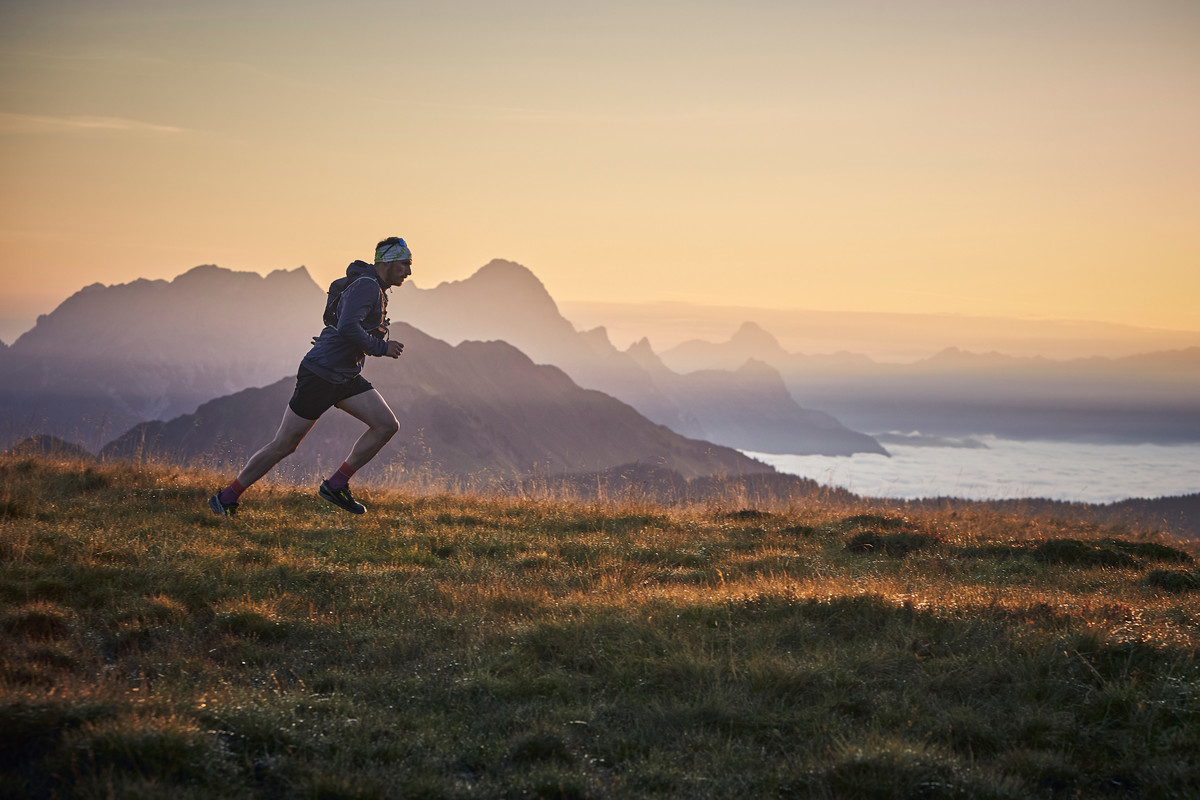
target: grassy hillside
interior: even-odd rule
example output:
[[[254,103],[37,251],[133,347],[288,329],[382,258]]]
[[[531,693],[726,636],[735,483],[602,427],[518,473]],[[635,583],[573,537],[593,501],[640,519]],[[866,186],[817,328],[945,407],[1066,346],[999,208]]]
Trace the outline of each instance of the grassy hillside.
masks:
[[[216,477],[160,468],[9,458],[0,464],[0,785],[14,797],[787,798],[1196,797],[1200,792],[1200,571],[1187,553],[1137,532],[967,512],[912,516],[832,503],[768,514],[737,504],[676,508],[360,492],[371,513],[356,519],[293,488],[254,488],[238,521],[215,519],[204,506]]]

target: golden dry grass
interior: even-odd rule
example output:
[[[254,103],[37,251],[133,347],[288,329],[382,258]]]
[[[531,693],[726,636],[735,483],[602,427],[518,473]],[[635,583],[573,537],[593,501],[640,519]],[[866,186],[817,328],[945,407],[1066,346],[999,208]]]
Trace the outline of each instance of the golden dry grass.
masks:
[[[10,459],[0,462],[0,631],[8,641],[0,662],[0,769],[13,796],[474,797],[1187,797],[1200,791],[1200,591],[1189,588],[1198,571],[1185,547],[1149,533],[982,512],[906,513],[827,501],[752,509],[742,496],[677,508],[638,502],[359,491],[372,511],[353,518],[290,486],[254,487],[238,520],[216,519],[204,506],[215,476],[165,467]]]

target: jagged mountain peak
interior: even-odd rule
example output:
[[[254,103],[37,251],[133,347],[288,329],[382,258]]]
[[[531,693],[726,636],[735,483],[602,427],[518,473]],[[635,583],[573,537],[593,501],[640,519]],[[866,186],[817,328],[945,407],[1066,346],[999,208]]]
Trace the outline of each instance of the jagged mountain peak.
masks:
[[[473,277],[482,279],[500,275],[507,280],[515,278],[530,280],[540,286],[541,282],[531,270],[520,263],[500,258],[495,258],[477,270]]]
[[[766,343],[775,345],[779,342],[773,335],[756,323],[752,321],[746,321],[741,324],[730,340],[733,342],[743,342]]]
[[[598,341],[610,342],[606,326],[597,326],[581,333],[580,335]]]
[[[648,337],[644,337],[629,346],[626,351],[631,355],[654,354],[654,350]]]
[[[515,345],[540,363],[558,363],[580,357],[580,353],[604,344],[592,337],[586,341],[580,338],[571,323],[562,316],[553,298],[532,271],[520,264],[503,259],[494,259],[466,279],[441,283],[431,289],[421,289],[411,286],[402,287],[404,301],[397,307],[403,319],[426,333],[452,343],[470,339],[487,340],[500,339]]]
[[[549,300],[550,296],[544,285],[530,269],[516,262],[496,258],[477,270],[469,277],[461,280],[443,282],[434,288],[438,290],[471,289],[489,291],[499,287],[508,292],[518,292],[542,295]]]
[[[503,259],[494,259],[463,280],[442,282],[432,289],[421,289],[409,284],[401,289],[408,294],[422,296],[421,305],[434,305],[447,312],[453,307],[460,315],[466,308],[472,316],[480,316],[491,324],[508,315],[523,319],[525,324],[538,320],[561,327],[568,324],[561,315],[557,305],[544,285],[531,270],[521,264]],[[417,325],[427,331],[426,325]],[[506,333],[501,329],[497,329],[497,333]]]
[[[185,281],[215,275],[234,273],[233,270],[213,264],[204,264],[195,266],[176,277],[172,282]]]
[[[196,266],[168,281],[141,279],[109,286],[97,283],[80,290],[44,316],[13,344],[12,355],[36,359],[50,355],[73,359],[88,369],[107,370],[114,376],[131,374],[143,379],[163,363],[176,362],[184,369],[199,371],[215,366],[236,371],[247,368],[254,379],[283,352],[289,361],[303,353],[303,345],[319,325],[321,292],[303,267],[276,271],[265,277],[255,272],[236,271],[209,264]],[[284,313],[274,317],[271,309],[313,309],[309,314]],[[252,348],[245,346],[248,341],[261,341]]]
[[[661,374],[669,371],[652,347],[648,337],[644,337],[631,345],[623,352],[636,364],[642,368],[654,374]]]
[[[306,287],[314,282],[306,268],[302,266],[291,269],[276,269],[264,276],[255,271],[236,270],[209,264],[195,266],[181,274],[168,283],[159,281],[164,286],[168,285],[174,289],[189,289],[213,286],[229,286],[235,283],[239,285],[269,286],[302,285]]]
[[[730,340],[729,344],[745,352],[768,355],[786,355],[786,352],[776,337],[753,321],[746,321],[739,328]]]
[[[581,340],[598,353],[609,353],[618,352],[609,337],[607,328],[603,326],[598,326],[579,334]]]

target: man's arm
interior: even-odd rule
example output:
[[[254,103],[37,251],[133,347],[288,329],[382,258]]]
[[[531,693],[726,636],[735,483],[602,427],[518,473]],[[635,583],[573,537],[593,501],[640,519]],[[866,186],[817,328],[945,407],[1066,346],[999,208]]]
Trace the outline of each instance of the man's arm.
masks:
[[[372,336],[362,327],[362,322],[379,301],[380,288],[377,282],[367,276],[352,282],[345,290],[342,296],[337,328],[340,335],[359,346],[366,354],[374,356],[389,355],[388,343]]]

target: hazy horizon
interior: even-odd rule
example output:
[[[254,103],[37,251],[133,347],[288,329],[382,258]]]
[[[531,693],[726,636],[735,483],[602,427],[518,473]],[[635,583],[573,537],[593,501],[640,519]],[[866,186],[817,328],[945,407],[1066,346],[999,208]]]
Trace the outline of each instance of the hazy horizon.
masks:
[[[1001,352],[1007,355],[1055,358],[1118,357],[1200,346],[1200,330],[1175,330],[1087,320],[988,317],[946,313],[827,311],[799,308],[759,307],[679,302],[609,303],[560,299],[552,297],[562,314],[581,332],[602,326],[613,344],[622,350],[646,338],[656,352],[661,353],[687,341],[727,342],[745,322],[756,324],[774,336],[787,351],[806,354],[855,353],[881,361],[901,363],[918,360],[951,347],[976,352]],[[0,341],[9,345],[35,325],[37,317],[0,318]],[[395,307],[397,319],[403,321],[403,299]],[[409,288],[429,289],[415,280]],[[69,297],[86,287],[82,285],[69,292]],[[50,314],[58,304],[37,314]],[[171,282],[179,275],[159,279]]]
[[[577,403],[564,412],[574,433],[592,429],[598,420],[578,426],[579,402],[602,397],[610,404],[609,424],[639,424],[680,437],[799,461],[767,463],[830,483],[823,471],[845,472],[855,491],[934,491],[962,496],[981,491],[1097,492],[1141,493],[1158,484],[1196,491],[1194,462],[1199,440],[1196,384],[1200,348],[1124,359],[1081,359],[1073,362],[950,353],[910,366],[874,363],[862,358],[797,358],[753,330],[733,341],[647,353],[642,347],[623,354],[568,320],[532,272],[514,263],[491,263],[468,280],[425,289],[407,284],[392,297],[393,334],[410,345],[402,363],[370,362],[371,380],[394,395],[408,431],[444,430],[447,421],[427,412],[455,406],[457,393],[473,412],[457,416],[473,434],[452,436],[490,454],[488,443],[513,435],[473,422],[486,417],[502,428],[550,403]],[[191,435],[208,424],[187,419],[194,412],[237,420],[262,415],[250,428],[268,432],[278,413],[245,393],[251,387],[270,387],[282,397],[323,308],[324,292],[304,270],[279,271],[267,277],[210,266],[174,278],[84,289],[37,333],[5,352],[5,425],[11,442],[33,433],[67,434],[73,443],[105,446],[117,437],[141,446],[140,425],[157,421],[185,439],[163,445],[167,453],[189,441],[203,453],[225,451],[224,439],[206,444]],[[1009,343],[1055,341],[1061,346],[1097,345],[1109,325],[1002,324]],[[762,322],[790,322],[823,336],[867,335],[867,316],[808,313]],[[909,345],[937,334],[941,319],[890,314],[873,331]],[[991,319],[963,334],[996,336]],[[416,388],[439,400],[413,405]],[[988,442],[988,448],[959,446],[963,437]],[[871,439],[879,431],[922,434]],[[897,457],[878,461],[882,444]],[[607,453],[608,439],[591,442]],[[577,444],[573,458],[591,451]],[[404,377],[397,367],[419,370]]]
[[[1082,320],[1181,330],[1200,330],[1200,228],[1195,224],[1200,195],[1200,6],[1168,0],[967,5],[949,0],[842,3],[718,2],[565,6],[532,0],[503,4],[254,3],[161,4],[146,0],[60,1],[0,7],[0,271],[0,318],[30,318],[50,310],[81,285],[173,277],[200,263],[262,273],[304,265],[325,284],[386,234],[410,239],[421,286],[464,278],[496,256],[530,267],[558,300],[621,303],[680,301],[705,305]]]

